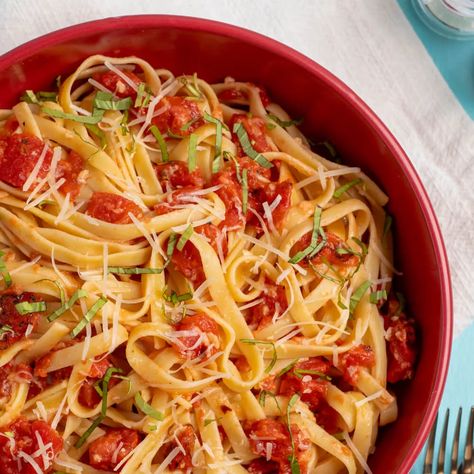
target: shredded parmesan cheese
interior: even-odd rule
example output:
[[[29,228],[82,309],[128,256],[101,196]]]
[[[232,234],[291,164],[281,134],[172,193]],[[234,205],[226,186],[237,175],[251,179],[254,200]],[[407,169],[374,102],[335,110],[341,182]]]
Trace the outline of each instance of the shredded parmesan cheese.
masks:
[[[24,192],[28,191],[31,186],[36,180],[47,153],[49,149],[49,143],[47,140],[44,145],[40,155],[32,171],[26,180],[22,188]]]
[[[381,396],[382,396],[385,391],[386,390],[382,389],[378,391],[356,402],[355,401],[355,406],[358,407],[360,407],[371,401],[375,400]]]
[[[364,458],[359,451],[348,434],[347,432],[343,432],[343,437],[347,444],[347,446],[351,449],[353,453],[360,465],[364,470],[367,474],[372,474],[372,472],[370,468]]]

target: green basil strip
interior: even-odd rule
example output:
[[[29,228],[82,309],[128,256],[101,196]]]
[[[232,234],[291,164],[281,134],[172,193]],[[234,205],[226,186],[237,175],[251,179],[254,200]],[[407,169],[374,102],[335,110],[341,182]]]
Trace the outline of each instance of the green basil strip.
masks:
[[[255,150],[252,146],[249,138],[244,126],[240,123],[234,123],[233,131],[237,136],[244,152],[246,155],[255,161],[260,165],[265,168],[270,168],[273,166],[271,162],[266,159],[263,155]]]
[[[350,315],[351,314],[353,314],[359,302],[366,292],[371,285],[371,282],[367,280],[367,281],[363,282],[352,295],[350,299],[349,308]]]
[[[144,401],[140,392],[137,392],[134,397],[135,403],[140,410],[147,415],[159,421],[163,421],[164,419],[164,414],[160,412],[155,409],[149,404]]]
[[[59,308],[57,309],[46,318],[50,322],[54,321],[64,313],[72,308],[78,299],[89,296],[86,290],[81,289],[77,289],[73,294],[70,299]]]
[[[107,303],[107,299],[103,296],[95,302],[87,312],[82,319],[71,332],[71,337],[76,337],[85,327],[92,319],[101,308]]]
[[[42,301],[38,302],[28,302],[24,301],[26,302],[22,302],[15,304],[15,307],[19,314],[24,315],[37,312],[42,312],[46,311],[46,302]]]

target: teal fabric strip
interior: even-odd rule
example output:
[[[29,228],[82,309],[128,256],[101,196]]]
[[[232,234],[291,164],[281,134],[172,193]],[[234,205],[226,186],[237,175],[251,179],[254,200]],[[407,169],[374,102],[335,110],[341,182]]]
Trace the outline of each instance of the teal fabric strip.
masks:
[[[473,392],[474,384],[474,353],[473,349],[474,331],[474,325],[472,325],[454,340],[448,377],[444,393],[439,412],[438,427],[437,425],[436,447],[438,447],[438,443],[441,436],[446,410],[449,408],[450,414],[447,442],[447,452],[444,472],[450,472],[449,467],[448,460],[451,456],[451,449],[454,433],[455,425],[459,407],[463,408],[460,436],[459,458],[458,465],[463,456],[464,448],[464,443],[471,406],[474,405],[474,396]],[[423,463],[425,452],[425,448],[411,470],[411,474],[423,474]],[[437,460],[437,456],[438,450],[436,449],[434,459]]]
[[[450,39],[442,36],[433,31],[423,23],[414,9],[412,0],[397,0],[401,8],[438,68],[455,95],[470,117],[474,120],[474,39],[465,40]]]

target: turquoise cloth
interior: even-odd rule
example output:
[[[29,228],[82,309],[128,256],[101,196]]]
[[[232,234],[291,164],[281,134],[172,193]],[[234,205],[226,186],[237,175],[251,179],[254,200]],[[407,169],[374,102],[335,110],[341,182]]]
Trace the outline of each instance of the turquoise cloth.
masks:
[[[401,8],[430,55],[441,73],[457,98],[471,118],[474,119],[474,39],[465,40],[449,39],[439,35],[423,23],[414,9],[412,0],[397,0]]]
[[[462,458],[464,450],[464,443],[471,406],[474,404],[474,397],[473,393],[474,383],[474,353],[473,349],[474,333],[474,325],[472,325],[454,340],[450,366],[445,390],[440,408],[437,433],[437,441],[439,441],[445,414],[447,408],[450,408],[450,416],[447,446],[447,457],[450,458],[454,429],[459,406],[463,408],[463,413],[460,440],[459,459]],[[411,471],[411,474],[422,474],[425,449],[422,453]],[[448,472],[448,462],[446,459],[445,472]],[[435,455],[437,460],[437,449]]]

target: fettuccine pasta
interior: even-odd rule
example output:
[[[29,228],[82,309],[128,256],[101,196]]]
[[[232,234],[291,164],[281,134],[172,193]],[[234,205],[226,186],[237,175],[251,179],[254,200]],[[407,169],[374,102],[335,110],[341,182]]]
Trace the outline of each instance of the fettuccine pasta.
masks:
[[[397,419],[397,403],[389,384],[412,378],[415,355],[414,322],[406,317],[401,298],[394,298],[391,220],[384,208],[389,198],[360,168],[342,165],[334,147],[327,142],[312,144],[299,130],[296,122],[257,85],[228,78],[213,86],[195,75],[179,76],[134,57],[114,58],[97,55],[88,58],[52,92],[27,92],[11,110],[0,110],[0,227],[2,288],[0,297],[0,473],[196,473],[307,474],[371,472],[366,461],[375,448],[378,428]]]

